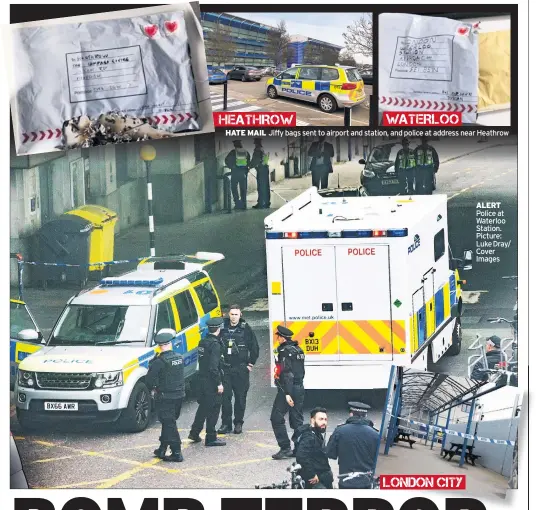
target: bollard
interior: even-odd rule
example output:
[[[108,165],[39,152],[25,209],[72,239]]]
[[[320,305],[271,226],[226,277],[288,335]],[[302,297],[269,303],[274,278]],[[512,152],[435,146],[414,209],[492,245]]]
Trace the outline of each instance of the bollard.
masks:
[[[228,82],[227,79],[224,83],[224,92],[223,97],[224,95],[223,102],[223,109],[224,111],[227,110],[227,96]]]
[[[345,107],[344,110],[344,127],[351,127],[351,108],[347,107]]]

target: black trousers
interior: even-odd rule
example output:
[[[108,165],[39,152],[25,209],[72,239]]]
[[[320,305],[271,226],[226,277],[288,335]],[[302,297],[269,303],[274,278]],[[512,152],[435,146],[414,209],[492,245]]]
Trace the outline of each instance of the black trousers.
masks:
[[[155,405],[158,418],[162,426],[160,440],[162,444],[166,444],[172,447],[180,448],[181,442],[180,436],[177,427],[177,421],[180,415],[183,399],[159,399],[155,401]]]
[[[329,173],[329,169],[321,167],[317,167],[312,169],[312,186],[316,187],[319,191],[321,189],[325,189],[328,187]]]
[[[415,194],[415,173],[414,169],[410,169],[406,170],[402,168],[399,172],[399,179],[402,185],[404,186],[406,195],[411,195]]]
[[[424,167],[421,174],[423,189],[423,194],[433,194],[433,187],[434,171],[433,167]]]
[[[224,391],[222,399],[222,425],[226,425],[230,428],[232,423],[236,424],[243,424],[246,405],[247,394],[250,386],[249,371],[246,365],[241,365],[234,367],[228,367],[224,376]],[[233,419],[233,411],[232,400],[234,394],[234,422]]]
[[[338,485],[339,489],[371,489],[371,481],[366,477],[360,477],[358,478],[351,479],[345,482],[342,481],[343,479],[340,480]]]
[[[190,431],[195,435],[199,435],[206,423],[206,437],[205,442],[209,442],[213,441],[217,438],[216,427],[221,405],[221,395],[217,393],[217,388],[209,381],[200,378],[199,382],[198,403],[199,405]]]
[[[304,420],[303,415],[304,389],[303,385],[294,385],[291,395],[294,402],[294,406],[290,407],[286,400],[285,394],[279,389],[274,401],[270,418],[275,436],[279,446],[282,449],[290,449],[291,444],[288,435],[284,417],[289,412],[289,424],[291,429],[293,429],[292,441],[295,442],[297,429],[303,424]]]
[[[231,189],[234,202],[236,206],[241,207],[246,207],[247,185],[247,169],[243,170],[232,170],[231,175]]]
[[[329,472],[321,473],[318,477],[320,481],[313,485],[306,480],[305,481],[305,489],[333,489],[333,475],[331,471]]]
[[[262,165],[257,168],[257,180],[258,200],[258,204],[262,206],[266,206],[270,205],[270,182],[269,169],[268,165]]]

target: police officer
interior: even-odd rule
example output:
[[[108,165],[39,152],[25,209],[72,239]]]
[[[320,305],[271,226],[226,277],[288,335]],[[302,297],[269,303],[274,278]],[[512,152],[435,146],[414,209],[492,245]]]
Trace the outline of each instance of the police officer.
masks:
[[[406,138],[402,138],[402,147],[397,154],[395,162],[395,169],[405,189],[405,194],[414,194],[414,189],[415,169],[416,165],[414,152],[409,147],[409,140]]]
[[[269,158],[269,154],[265,152],[262,146],[262,138],[255,138],[254,143],[255,147],[250,164],[250,168],[255,168],[257,172],[258,203],[252,207],[258,209],[266,209],[270,207],[270,189],[269,168],[268,164]]]
[[[179,462],[184,461],[181,452],[181,441],[176,422],[180,415],[182,402],[185,395],[184,376],[184,366],[182,356],[174,352],[172,342],[176,335],[176,331],[169,329],[161,329],[155,337],[155,343],[161,347],[161,353],[151,360],[146,377],[146,384],[150,390],[154,390],[157,415],[162,426],[160,438],[160,447],[154,451],[154,455],[166,461]],[[166,456],[168,445],[171,450],[171,456]]]
[[[312,143],[308,152],[308,156],[311,157],[310,169],[312,178],[312,186],[316,187],[318,190],[328,188],[329,174],[333,172],[332,159],[334,156],[334,149],[332,144],[325,141],[326,137],[323,135],[318,137],[317,141]]]
[[[292,442],[296,442],[298,428],[302,426],[304,421],[303,414],[304,389],[303,382],[305,372],[304,367],[305,354],[296,341],[292,340],[293,332],[286,327],[278,326],[276,334],[280,344],[274,352],[276,356],[276,371],[274,375],[275,383],[278,389],[276,397],[274,401],[270,419],[280,450],[271,457],[275,460],[293,457],[296,453],[292,450],[285,423],[285,414],[289,412],[289,424],[293,431]]]
[[[222,407],[222,426],[218,431],[219,435],[231,432],[231,423],[234,423],[234,432],[236,434],[242,433],[243,422],[246,404],[247,393],[250,385],[249,374],[259,357],[259,348],[256,336],[250,326],[241,316],[241,311],[239,305],[231,305],[229,312],[229,317],[224,319],[223,327],[220,334],[223,355],[224,389]],[[234,409],[234,422],[232,418],[233,413],[232,404],[233,393],[235,398]]]
[[[417,146],[415,150],[416,167],[415,178],[415,186],[417,194],[432,194],[433,188],[434,174],[437,173],[439,166],[439,160],[437,152],[434,147],[428,144],[428,139],[424,135],[421,139],[421,145]]]
[[[501,338],[496,335],[493,335],[486,339],[486,358],[488,369],[495,370],[495,367],[504,361],[501,351]],[[482,381],[487,382],[492,374],[485,372],[485,364],[484,360],[479,360],[474,366],[471,374],[471,378],[477,381]],[[498,377],[497,385],[500,386],[505,385],[506,377]]]
[[[231,169],[231,187],[233,198],[235,205],[235,209],[246,210],[247,180],[247,176],[249,169],[251,157],[248,151],[243,148],[241,140],[233,140],[234,149],[230,151],[225,160],[226,166]]]
[[[358,402],[349,402],[350,415],[345,424],[340,425],[335,429],[328,442],[327,454],[330,459],[338,459],[339,475],[347,475],[352,473],[373,472],[379,438],[379,434],[373,427],[373,422],[367,419],[367,413],[371,406]],[[356,476],[345,481],[343,476],[339,482],[339,488],[346,489],[370,489],[372,485],[372,477],[364,476]]]
[[[328,418],[326,409],[321,407],[315,407],[310,414],[310,423],[299,428],[296,449],[296,462],[301,466],[300,473],[305,482],[305,489],[333,489],[333,474],[330,467],[325,445],[325,436]]]
[[[224,389],[222,382],[221,357],[221,350],[219,336],[223,322],[223,318],[211,318],[207,322],[209,333],[200,342],[198,348],[198,360],[199,365],[198,374],[198,408],[188,437],[194,442],[201,442],[200,434],[206,421],[206,429],[205,446],[224,446],[225,442],[217,438],[216,427],[221,404],[221,399]]]

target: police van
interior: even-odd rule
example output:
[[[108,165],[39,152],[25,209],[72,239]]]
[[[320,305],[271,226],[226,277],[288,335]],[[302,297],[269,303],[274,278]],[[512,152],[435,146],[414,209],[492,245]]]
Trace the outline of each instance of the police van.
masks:
[[[282,96],[315,103],[326,113],[332,113],[338,108],[353,107],[364,102],[366,97],[363,81],[356,68],[344,66],[312,65],[293,65],[293,66],[274,77],[267,80],[267,95],[272,99]]]
[[[459,355],[462,339],[461,330],[462,296],[459,269],[471,270],[472,251],[465,251],[463,260],[453,258],[448,244],[447,197],[443,195],[404,197],[350,197],[324,198],[313,187],[265,218],[270,333],[274,348],[279,344],[275,335],[277,325],[283,325],[292,330],[306,356],[305,389],[379,389],[387,387],[392,364],[427,370],[429,355],[435,364],[444,354]]]
[[[197,346],[207,330],[206,322],[212,317],[221,317],[220,299],[205,266],[223,259],[223,254],[199,252],[194,256],[181,256],[144,259],[136,269],[121,276],[104,278],[99,285],[70,299],[60,316],[44,348],[20,361],[15,390],[18,422],[24,427],[50,419],[85,419],[97,422],[117,422],[123,430],[138,432],[144,430],[149,423],[151,407],[151,394],[144,381],[150,361],[160,349],[154,342],[155,335],[162,329],[172,329],[178,333],[173,341],[173,349],[184,357],[185,378],[191,378],[197,370]]]
[[[32,314],[24,301],[17,299],[10,299],[10,388],[14,388],[19,363],[28,356],[36,352],[43,347],[42,343],[43,337]]]

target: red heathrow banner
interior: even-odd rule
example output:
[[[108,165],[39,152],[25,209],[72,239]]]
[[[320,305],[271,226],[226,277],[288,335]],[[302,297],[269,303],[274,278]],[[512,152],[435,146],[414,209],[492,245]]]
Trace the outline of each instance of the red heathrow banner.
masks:
[[[296,112],[213,112],[214,127],[264,127],[268,128],[273,127],[295,127],[297,118]]]

